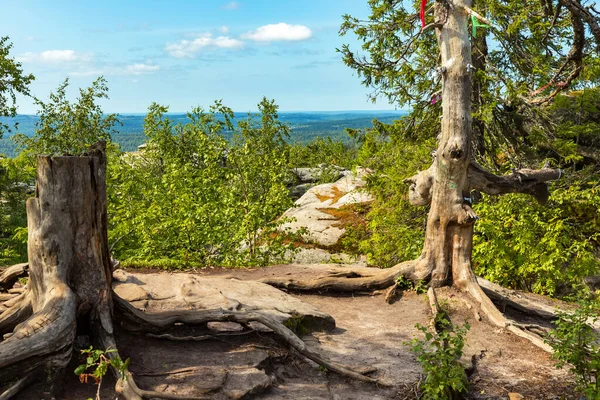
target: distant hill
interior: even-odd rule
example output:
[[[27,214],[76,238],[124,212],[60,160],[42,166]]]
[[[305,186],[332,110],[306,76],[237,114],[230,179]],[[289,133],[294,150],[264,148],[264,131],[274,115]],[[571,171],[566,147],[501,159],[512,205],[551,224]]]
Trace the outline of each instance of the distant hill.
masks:
[[[290,141],[294,143],[306,143],[317,137],[330,137],[335,140],[350,140],[344,129],[349,128],[359,129],[371,127],[374,118],[384,123],[389,123],[406,115],[407,111],[331,111],[327,112],[279,112],[280,120],[289,124],[292,130]],[[124,151],[135,151],[140,144],[145,142],[146,138],[143,133],[143,122],[146,114],[120,114],[119,118],[123,125],[116,128],[120,132],[112,138],[121,146]],[[17,123],[17,128],[8,133],[0,140],[0,153],[13,158],[16,154],[15,143],[9,138],[16,132],[31,136],[35,133],[35,125],[39,118],[35,115],[19,115],[14,118],[0,118],[0,122],[7,124],[12,127]],[[188,121],[186,114],[180,113],[169,113],[168,117],[176,123],[184,123]],[[236,112],[234,121],[247,118],[248,114]],[[225,133],[227,138],[230,134]]]

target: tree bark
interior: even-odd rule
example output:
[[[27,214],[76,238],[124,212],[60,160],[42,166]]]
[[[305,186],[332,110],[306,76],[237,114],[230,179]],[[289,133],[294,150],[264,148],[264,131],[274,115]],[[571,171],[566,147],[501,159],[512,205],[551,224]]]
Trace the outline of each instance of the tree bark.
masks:
[[[7,339],[0,343],[0,382],[7,382],[16,377],[30,375],[39,379],[43,377],[52,381],[53,375],[64,368],[70,362],[76,330],[99,332],[96,336],[97,342],[103,332],[112,333],[111,268],[107,244],[106,188],[105,183],[106,164],[103,142],[83,157],[38,157],[36,196],[27,201],[28,232],[29,280],[17,316],[16,305],[0,315],[0,331],[15,330]],[[10,312],[12,317],[3,318]]]
[[[453,9],[445,2],[437,2],[435,12],[436,20],[446,20],[442,27],[437,29],[438,42],[441,55],[443,112],[439,145],[432,168],[431,208],[428,217],[424,247],[416,266],[416,274],[422,279],[430,279],[431,286],[438,287],[453,281],[460,286],[465,279],[474,278],[470,269],[473,227],[475,215],[469,203],[463,199],[470,197],[469,193],[468,168],[471,156],[472,119],[471,114],[471,47],[467,14],[461,6],[471,6],[471,0],[453,0]]]

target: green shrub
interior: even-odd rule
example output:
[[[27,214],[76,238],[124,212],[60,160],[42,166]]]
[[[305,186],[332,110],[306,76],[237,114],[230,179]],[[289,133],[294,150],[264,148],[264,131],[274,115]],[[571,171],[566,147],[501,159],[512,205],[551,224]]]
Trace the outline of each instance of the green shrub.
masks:
[[[358,156],[358,164],[370,168],[376,172],[366,180],[368,189],[375,198],[367,215],[367,224],[370,234],[363,239],[359,246],[360,251],[367,255],[370,264],[385,267],[390,267],[400,262],[416,258],[421,252],[424,240],[424,228],[427,215],[427,207],[414,207],[408,201],[408,185],[402,181],[415,174],[421,169],[428,168],[432,161],[430,154],[435,145],[433,140],[415,141],[404,137],[401,128],[376,125],[375,129],[368,131],[360,140],[362,144]]]
[[[468,381],[463,367],[459,361],[463,354],[464,340],[466,333],[471,327],[466,323],[461,327],[450,328],[450,322],[444,318],[440,318],[435,324],[441,327],[439,333],[432,333],[425,327],[417,323],[416,327],[425,334],[425,340],[414,339],[410,342],[411,350],[416,356],[418,361],[422,367],[424,378],[421,382],[420,388],[424,399],[429,400],[449,400],[457,398],[458,394],[466,392],[468,388]]]
[[[291,146],[290,151],[290,167],[316,167],[321,165],[330,166],[336,166],[350,169],[355,165],[357,150],[357,145],[353,143],[347,143],[340,141],[336,141],[328,137],[324,138],[318,137],[307,143],[296,143]]]
[[[573,312],[559,312],[555,328],[550,334],[550,338],[546,341],[553,347],[553,356],[557,361],[556,365],[559,369],[569,364],[570,371],[575,375],[578,389],[588,400],[600,400],[600,337],[590,325],[598,321],[600,317],[600,301],[596,298],[588,296],[582,296],[577,300],[578,308]]]
[[[96,399],[100,400],[100,390],[103,377],[106,375],[109,367],[114,367],[119,373],[121,379],[126,379],[126,374],[130,361],[130,359],[123,360],[117,356],[112,357],[108,355],[117,351],[113,349],[102,350],[91,348],[81,350],[81,354],[86,357],[86,362],[80,365],[75,369],[74,373],[79,376],[81,383],[88,383],[88,378],[92,378],[98,386],[96,395]]]
[[[474,207],[481,219],[475,224],[474,249],[473,256],[476,273],[504,286],[536,292],[541,294],[556,295],[566,294],[572,286],[578,286],[586,276],[599,274],[598,263],[595,253],[600,243],[600,221],[597,212],[600,206],[600,191],[597,180],[575,177],[573,183],[552,189],[550,198],[547,204],[539,205],[527,195],[508,195],[497,197],[485,197],[484,201]]]
[[[292,203],[285,183],[289,172],[289,145],[285,142],[290,128],[278,120],[277,107],[272,100],[263,99],[259,106],[260,114],[238,122],[236,129],[232,124],[233,112],[218,101],[207,113],[198,108],[188,114],[189,123],[176,125],[166,114],[168,108],[155,104],[151,106],[145,121],[144,131],[148,138],[147,147],[136,155],[126,154],[109,162],[109,238],[117,259],[139,262],[161,259],[160,264],[178,268],[202,264],[206,266],[236,266],[263,265],[280,261],[291,246],[276,231],[285,221],[278,218]],[[234,131],[231,143],[222,136],[223,131]],[[173,260],[171,265],[165,259]]]

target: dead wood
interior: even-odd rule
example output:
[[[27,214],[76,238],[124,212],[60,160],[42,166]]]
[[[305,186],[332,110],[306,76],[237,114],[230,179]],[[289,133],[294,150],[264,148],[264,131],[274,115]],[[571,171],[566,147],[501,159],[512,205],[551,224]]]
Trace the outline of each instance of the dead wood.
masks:
[[[0,293],[0,302],[4,302],[13,298],[17,296],[17,294],[7,293]]]
[[[232,337],[236,337],[250,334],[254,332],[254,330],[245,330],[247,331],[238,332],[224,333],[203,335],[189,336],[179,336],[167,333],[159,334],[147,333],[146,336],[151,338],[158,339],[168,340],[173,341],[195,341],[218,340],[223,341],[228,343],[224,338]]]
[[[385,299],[385,303],[391,304],[397,300],[400,296],[401,292],[401,289],[399,289],[399,285],[397,281],[386,291]]]
[[[31,300],[26,294],[22,294],[16,296],[3,304],[8,308],[1,313],[0,314],[0,334],[3,334],[7,332],[11,332],[16,326],[27,319],[32,313]]]
[[[427,292],[429,303],[432,313],[430,324],[430,330],[433,332],[439,332],[440,328],[438,322],[441,317],[441,313],[434,287],[429,287]]]
[[[21,263],[9,267],[3,270],[0,274],[0,289],[7,290],[11,288],[19,278],[27,276],[28,267],[28,263]]]
[[[546,182],[559,179],[563,175],[563,170],[546,168],[538,170],[526,169],[515,169],[512,173],[505,175],[496,175],[486,170],[474,161],[472,159],[468,166],[468,172],[469,188],[467,194],[472,190],[477,190],[487,194],[494,195],[513,193],[520,193],[532,195],[539,203],[545,203],[549,195],[548,187]],[[437,171],[433,164],[429,169],[420,172],[412,177],[405,179],[404,182],[409,184],[409,200],[412,205],[419,206],[431,204],[432,192],[435,181],[434,178]]]
[[[316,352],[309,349],[303,341],[288,328],[274,318],[259,312],[241,312],[229,310],[180,310],[150,314],[142,312],[114,294],[115,304],[122,317],[143,331],[160,332],[167,330],[176,322],[188,325],[203,325],[209,322],[236,322],[242,324],[247,324],[251,322],[258,322],[270,329],[293,348],[305,357],[330,370],[351,378],[366,382],[375,383],[385,385],[382,381],[363,375],[335,362]]]
[[[27,375],[17,380],[8,388],[4,392],[0,393],[0,400],[7,400],[13,397],[34,380],[32,374],[27,374]]]
[[[509,306],[519,311],[529,314],[548,320],[552,320],[556,318],[556,311],[555,307],[541,301],[535,301],[532,295],[520,293],[516,291],[505,288],[480,277],[477,277],[477,281],[487,296],[501,304],[502,308]]]
[[[398,277],[403,276],[409,279],[415,279],[414,272],[415,261],[409,261],[397,265],[391,268],[385,269],[369,268],[365,267],[359,268],[346,268],[332,269],[325,274],[317,277],[299,280],[293,279],[275,277],[262,279],[261,282],[280,288],[297,291],[334,292],[368,292],[380,289],[385,289],[393,285],[396,281]]]

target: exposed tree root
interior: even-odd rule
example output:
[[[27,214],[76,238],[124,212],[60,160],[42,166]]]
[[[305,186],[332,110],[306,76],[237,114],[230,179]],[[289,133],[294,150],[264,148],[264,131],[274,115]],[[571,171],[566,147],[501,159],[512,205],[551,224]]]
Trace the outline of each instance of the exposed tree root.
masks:
[[[179,336],[166,333],[161,334],[157,334],[149,333],[145,335],[152,338],[174,341],[195,341],[218,340],[227,342],[224,338],[241,336],[243,335],[247,335],[254,332],[253,330],[248,330],[246,331],[229,333],[213,334],[193,336]]]
[[[415,261],[408,261],[387,269],[367,268],[347,268],[331,269],[326,275],[304,280],[298,280],[274,277],[262,279],[261,282],[269,284],[276,287],[299,291],[338,292],[366,292],[380,289],[384,289],[394,285],[398,277],[403,276],[409,279],[414,279]]]
[[[0,302],[4,302],[13,298],[17,296],[19,294],[9,293],[0,293]]]
[[[7,309],[0,314],[0,334],[11,332],[20,323],[26,320],[32,313],[32,309],[31,300],[27,293],[23,293],[14,297],[8,301],[4,303]]]
[[[471,295],[471,297],[479,303],[482,312],[492,324],[498,327],[506,329],[512,333],[529,341],[536,346],[545,351],[552,352],[552,348],[537,334],[531,330],[525,329],[517,323],[505,317],[503,313],[494,305],[490,298],[486,295],[481,287],[478,283],[470,267],[466,273],[472,278],[461,281],[459,286],[465,291]],[[539,330],[543,329],[540,325]]]
[[[201,325],[211,322],[234,322],[245,324],[252,322],[258,322],[266,326],[302,355],[316,363],[340,374],[361,381],[385,385],[385,383],[377,379],[366,376],[338,363],[332,361],[308,348],[305,343],[288,328],[278,321],[264,314],[256,312],[244,312],[225,310],[179,310],[159,313],[147,314],[139,310],[113,293],[115,304],[122,316],[142,331],[159,332],[167,330],[176,322],[192,325]]]
[[[528,314],[532,314],[543,319],[552,320],[556,318],[556,312],[555,307],[540,302],[536,302],[529,298],[521,295],[514,291],[505,288],[480,277],[477,277],[477,281],[487,296],[498,302],[504,307],[509,306],[517,310]]]
[[[190,367],[188,368],[181,368],[174,370],[162,372],[135,373],[138,376],[152,376],[150,377],[159,376],[165,376],[172,375],[181,374],[199,371],[202,368],[198,367]],[[219,386],[223,386],[227,378],[227,371],[224,372],[223,379]],[[212,388],[211,389],[207,389],[207,391],[213,391],[216,389]]]
[[[432,317],[430,323],[430,330],[433,332],[438,332],[440,329],[438,322],[441,316],[441,312],[435,291],[434,287],[429,287],[427,292],[429,303],[432,313]]]
[[[396,299],[400,297],[401,289],[399,289],[399,285],[397,281],[387,290],[385,297],[385,302],[389,304],[391,304],[396,301]]]
[[[185,396],[174,394],[151,391],[140,389],[136,384],[131,373],[126,372],[125,377],[118,380],[115,390],[127,400],[157,399],[174,400],[207,400],[212,398],[212,396]]]
[[[7,400],[11,398],[32,382],[34,378],[32,373],[30,373],[19,379],[12,385],[7,389],[4,392],[0,393],[0,400]]]
[[[397,289],[396,282],[398,277],[403,276],[414,281],[417,279],[414,268],[418,261],[412,261],[399,264],[389,269],[380,269],[372,268],[332,269],[325,275],[304,280],[298,280],[286,278],[265,278],[262,282],[278,287],[296,291],[335,292],[370,291],[380,289],[391,288],[386,295],[386,301],[393,298]],[[523,326],[505,317],[479,285],[477,280],[470,267],[465,266],[455,279],[454,283],[458,288],[467,293],[475,300],[482,314],[486,316],[492,325],[505,329],[518,336],[528,340],[538,347],[551,353],[551,347],[547,345],[539,334],[545,331],[544,327],[536,325]],[[517,309],[525,312],[535,310],[534,314],[547,319],[550,315],[549,311],[541,304],[537,305],[529,300],[527,308],[523,303],[511,300],[505,295],[500,295],[502,287],[484,282],[488,293],[497,298],[506,299],[509,306],[515,304]]]
[[[7,290],[11,288],[18,279],[18,278],[26,276],[28,269],[28,263],[24,263],[20,264],[17,264],[7,268],[0,273],[0,289]]]

